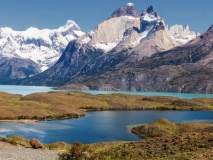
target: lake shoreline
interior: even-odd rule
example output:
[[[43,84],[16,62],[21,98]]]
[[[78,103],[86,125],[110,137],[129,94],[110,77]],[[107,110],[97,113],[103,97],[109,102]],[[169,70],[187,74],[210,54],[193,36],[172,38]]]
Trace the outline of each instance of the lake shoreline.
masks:
[[[170,92],[157,92],[147,91],[143,92],[137,91],[110,91],[92,90],[88,90],[76,89],[70,88],[67,90],[57,90],[56,87],[38,86],[30,86],[12,85],[0,85],[0,92],[5,92],[13,94],[19,94],[23,96],[39,92],[50,92],[54,91],[63,92],[80,92],[89,93],[94,95],[101,94],[122,94],[131,95],[150,96],[166,96],[175,97],[183,99],[202,98],[213,98],[213,94],[192,93],[188,93]]]
[[[11,120],[7,119],[9,120],[0,120],[0,123],[22,123],[33,124],[38,122],[39,120],[23,119],[25,120]]]
[[[38,119],[12,119],[14,118],[10,119],[0,119],[0,123],[19,123],[34,124],[39,122],[40,121],[51,121],[64,120],[68,120],[82,118],[86,116],[87,114],[79,116],[76,116],[72,117],[74,116],[63,118],[55,118],[55,117],[51,119],[52,118],[44,119],[46,118]],[[115,112],[118,111],[128,111],[126,112],[131,111],[157,111],[155,112],[162,111],[175,111],[173,112],[180,111],[184,111],[182,112],[187,111],[191,112],[202,111],[211,111],[213,112],[212,110],[185,110],[163,109],[122,109],[116,110],[116,109],[100,110],[93,110],[95,109],[89,110],[89,109],[87,110],[81,110],[85,112],[85,113],[89,112],[87,113],[93,112],[97,112],[112,111],[112,112],[115,111]]]

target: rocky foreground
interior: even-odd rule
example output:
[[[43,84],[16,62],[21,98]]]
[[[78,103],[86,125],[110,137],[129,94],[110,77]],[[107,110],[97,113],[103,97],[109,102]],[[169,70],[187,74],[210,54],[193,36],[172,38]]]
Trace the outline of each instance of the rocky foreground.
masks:
[[[25,147],[18,145],[19,146],[15,146],[11,144],[4,142],[0,142],[0,159],[3,160],[55,160],[59,157],[58,156],[59,151],[42,150],[38,150],[27,148],[23,148]]]

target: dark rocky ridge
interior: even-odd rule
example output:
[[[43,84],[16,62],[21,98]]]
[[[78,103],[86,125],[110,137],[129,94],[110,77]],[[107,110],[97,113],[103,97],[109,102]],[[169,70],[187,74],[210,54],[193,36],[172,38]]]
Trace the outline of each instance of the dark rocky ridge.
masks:
[[[138,17],[139,19],[140,15],[135,9],[133,5],[125,4],[127,5],[123,7],[118,9],[112,13],[112,14],[108,19],[115,17],[125,16],[129,16]]]
[[[32,61],[28,59],[11,58],[11,59],[3,57],[3,58],[0,59],[0,80],[1,84],[3,84],[14,83],[11,81],[17,80],[23,78],[29,77],[33,75],[37,74],[41,71],[40,70],[37,64]]]
[[[36,76],[32,77],[29,79],[23,79],[20,84],[37,85],[47,85],[52,86],[61,85],[69,81],[73,77],[81,72],[84,67],[90,62],[99,57],[103,54],[103,51],[95,48],[90,45],[84,44],[82,45],[78,43],[74,40],[69,43],[66,49],[61,56],[54,66],[44,72],[41,73]]]
[[[151,13],[155,15],[156,18],[158,14],[154,11],[154,9],[152,5],[151,4],[148,8],[143,10],[141,16],[143,16],[148,13],[148,14],[152,14]]]

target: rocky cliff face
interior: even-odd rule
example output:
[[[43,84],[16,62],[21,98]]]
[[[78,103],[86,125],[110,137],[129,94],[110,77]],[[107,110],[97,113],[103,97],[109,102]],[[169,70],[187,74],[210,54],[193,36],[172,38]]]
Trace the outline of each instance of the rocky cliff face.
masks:
[[[109,52],[121,42],[125,38],[125,34],[124,33],[130,28],[134,28],[132,27],[138,28],[140,27],[140,23],[139,14],[134,8],[133,4],[129,3],[123,7],[115,11],[109,18],[98,25],[95,29],[90,31],[83,36],[77,39],[78,43],[91,45],[96,48],[104,50],[105,52]]]
[[[176,47],[178,44],[172,40],[169,34],[166,29],[164,21],[161,18],[158,13],[155,12],[153,7],[151,6],[150,6],[142,12],[140,20],[140,30],[139,34],[143,35],[140,38],[138,45],[133,48],[129,53],[135,55],[136,52],[135,60],[139,60],[145,57],[149,57],[153,54],[159,52],[160,52]]]
[[[113,12],[113,13],[109,18],[109,19],[111,18],[125,16],[130,16],[138,18],[140,17],[140,15],[134,8],[134,7],[133,3],[127,3],[124,7],[120,8]]]

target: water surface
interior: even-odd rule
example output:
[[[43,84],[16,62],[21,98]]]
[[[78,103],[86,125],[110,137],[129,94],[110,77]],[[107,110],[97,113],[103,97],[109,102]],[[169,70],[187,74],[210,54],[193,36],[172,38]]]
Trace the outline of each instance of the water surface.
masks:
[[[15,94],[27,95],[32,93],[41,92],[48,92],[53,90],[52,87],[40,86],[29,86],[13,85],[0,85],[0,92],[5,92]]]
[[[96,95],[97,94],[104,94],[119,93],[132,95],[136,95],[153,96],[166,96],[182,98],[186,99],[199,98],[213,98],[213,94],[201,94],[185,93],[177,93],[161,92],[140,92],[124,91],[99,91],[89,90],[85,90],[84,92]]]
[[[42,121],[38,123],[34,124],[12,123],[0,123],[0,136],[7,137],[13,135],[20,135],[30,139],[31,138],[36,138],[45,143],[51,143],[57,141],[64,141],[70,143],[77,141],[84,143],[108,142],[111,141],[132,141],[139,140],[142,138],[130,133],[128,128],[132,125],[151,122],[160,118],[166,118],[173,122],[196,122],[194,121],[213,123],[213,111],[102,111],[100,112],[89,112],[85,117],[77,119],[62,120],[52,121]]]
[[[93,94],[95,95],[98,94],[105,94],[118,93],[134,95],[154,96],[170,96],[175,97],[188,99],[195,98],[213,98],[213,94],[199,94],[181,93],[176,93],[158,92],[139,92],[121,91],[98,91],[90,90],[86,90],[82,92]],[[6,92],[16,94],[27,95],[32,93],[41,92],[46,92],[53,91],[53,89],[52,87],[36,86],[27,86],[9,85],[0,85],[0,92]],[[68,91],[64,91],[62,92],[66,92]]]

